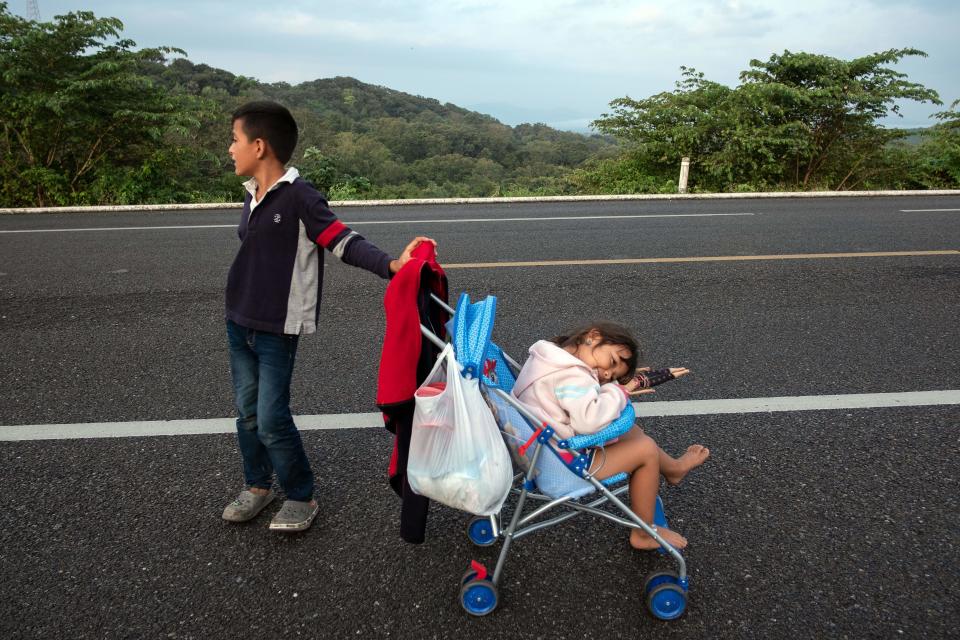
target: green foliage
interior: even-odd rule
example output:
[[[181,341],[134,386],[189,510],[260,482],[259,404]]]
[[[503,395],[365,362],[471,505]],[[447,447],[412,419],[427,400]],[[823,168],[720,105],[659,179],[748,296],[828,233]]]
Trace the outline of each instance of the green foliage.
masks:
[[[332,186],[338,182],[341,176],[341,172],[334,159],[324,154],[317,147],[310,147],[305,150],[299,170],[302,176],[313,183],[315,187],[322,191],[329,191]]]
[[[352,177],[334,184],[329,191],[329,199],[334,200],[352,200],[363,199],[372,191],[372,186],[369,180],[363,177]]]
[[[149,178],[159,165],[169,167],[168,158],[158,162],[156,150],[170,130],[185,132],[200,122],[176,95],[164,91],[139,72],[144,64],[162,62],[165,55],[176,50],[164,47],[133,51],[134,42],[120,38],[122,23],[114,18],[96,18],[91,12],[77,12],[55,17],[54,22],[38,23],[25,20],[9,13],[6,3],[0,3],[0,177],[5,205],[92,203],[115,200],[102,191],[106,183],[120,188],[121,198],[139,199],[147,195],[124,182],[137,176]]]
[[[950,110],[935,114],[940,123],[932,128],[917,150],[920,160],[923,185],[933,188],[954,188],[960,184],[960,99],[952,104]]]
[[[904,57],[925,55],[915,49],[895,49],[847,61],[813,54],[784,52],[764,62],[753,60],[734,89],[707,80],[695,70],[684,68],[676,89],[639,100],[624,97],[611,102],[612,111],[593,123],[601,134],[589,136],[555,130],[543,124],[504,125],[491,117],[448,104],[341,77],[297,84],[267,84],[171,55],[184,52],[166,47],[135,50],[135,43],[121,37],[121,21],[78,12],[35,23],[16,16],[0,0],[0,206],[220,201],[237,201],[243,193],[227,154],[231,112],[247,100],[272,99],[289,106],[300,126],[300,140],[291,163],[332,199],[635,193],[674,193],[681,156],[691,156],[691,191],[956,187],[960,182],[960,116],[955,102],[932,129],[909,132],[881,128],[876,119],[899,112],[898,101],[938,102],[937,94],[889,68]]]
[[[571,184],[557,179],[599,152],[615,148],[609,139],[554,130],[544,125],[521,125],[512,129],[487,116],[448,104],[363,83],[353,79],[340,77],[295,85],[257,85],[263,96],[289,105],[301,126],[301,152],[295,153],[292,164],[334,200],[342,197],[391,198],[470,196],[479,197],[503,194],[508,191],[571,192]],[[369,182],[369,188],[358,188],[349,181],[362,178]]]
[[[217,201],[237,200],[243,195],[227,155],[230,112],[247,100],[272,99],[288,105],[300,125],[301,138],[291,163],[332,198],[479,196],[498,194],[505,189],[541,191],[571,189],[560,177],[599,151],[613,147],[611,140],[557,131],[541,125],[506,126],[489,117],[448,104],[340,77],[292,86],[284,83],[266,84],[181,58],[167,61],[168,54],[184,52],[165,47],[136,50],[133,42],[121,37],[123,26],[117,18],[99,18],[90,12],[74,12],[41,24],[17,17],[0,1],[0,206]]]
[[[658,94],[642,101],[623,97],[612,102],[613,111],[593,123],[600,131],[613,135],[629,145],[629,153],[656,176],[675,179],[682,156],[691,157],[691,187],[696,190],[723,191],[785,189],[853,189],[876,180],[891,168],[890,143],[904,134],[877,126],[876,119],[899,113],[898,100],[939,103],[937,92],[907,80],[905,75],[888,67],[907,56],[926,56],[921,50],[894,49],[847,61],[821,55],[785,52],[764,62],[752,59],[749,69],[741,73],[739,87],[731,88],[709,81],[693,69],[682,68],[682,78],[675,91]]]
[[[642,157],[635,154],[625,154],[619,158],[607,159],[591,162],[570,174],[568,180],[576,193],[589,194],[608,194],[674,193],[678,190],[675,178],[658,176],[658,169],[645,163]]]

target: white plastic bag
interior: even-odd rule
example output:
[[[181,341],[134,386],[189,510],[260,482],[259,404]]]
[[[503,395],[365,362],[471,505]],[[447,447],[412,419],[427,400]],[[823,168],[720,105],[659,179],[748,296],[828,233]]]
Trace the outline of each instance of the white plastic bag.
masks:
[[[407,480],[415,492],[451,507],[479,515],[490,515],[499,512],[512,484],[513,473],[511,460],[492,413],[482,397],[477,379],[464,379],[460,374],[460,367],[454,357],[452,348],[449,344],[440,355],[435,366],[415,395],[415,408],[407,467]]]

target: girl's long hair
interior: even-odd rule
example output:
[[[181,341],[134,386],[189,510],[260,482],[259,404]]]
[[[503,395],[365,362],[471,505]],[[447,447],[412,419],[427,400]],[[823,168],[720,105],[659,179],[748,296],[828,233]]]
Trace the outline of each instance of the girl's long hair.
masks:
[[[576,346],[584,343],[587,335],[595,330],[600,336],[600,344],[608,344],[627,347],[631,354],[625,361],[628,373],[617,380],[621,384],[627,384],[636,374],[637,364],[642,355],[637,342],[628,328],[617,323],[605,321],[596,321],[582,326],[566,335],[555,336],[550,341],[561,347]]]

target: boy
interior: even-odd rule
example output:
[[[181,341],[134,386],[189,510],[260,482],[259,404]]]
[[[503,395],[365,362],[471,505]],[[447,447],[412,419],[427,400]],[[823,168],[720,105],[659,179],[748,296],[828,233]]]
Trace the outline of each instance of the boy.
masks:
[[[426,237],[416,237],[395,260],[343,224],[329,209],[325,198],[291,168],[284,168],[297,144],[298,128],[288,109],[274,102],[258,101],[242,105],[232,116],[233,139],[229,150],[237,175],[248,176],[243,212],[238,229],[241,245],[229,272],[226,293],[226,321],[237,418],[237,433],[247,487],[224,509],[223,520],[242,523],[253,518],[276,497],[271,488],[274,471],[287,499],[270,523],[270,530],[291,532],[307,530],[318,512],[313,475],[289,406],[291,380],[299,336],[316,331],[324,265],[318,245],[348,263],[389,279],[409,260],[411,251],[422,242],[437,243]]]

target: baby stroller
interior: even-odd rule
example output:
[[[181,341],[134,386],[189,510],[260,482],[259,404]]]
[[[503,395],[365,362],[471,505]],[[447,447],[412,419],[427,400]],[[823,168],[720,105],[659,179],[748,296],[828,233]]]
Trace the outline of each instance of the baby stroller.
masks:
[[[543,423],[510,394],[520,366],[491,341],[496,299],[492,296],[473,304],[464,292],[455,311],[434,295],[431,299],[454,316],[447,327],[463,376],[479,377],[481,389],[492,411],[513,459],[516,472],[510,493],[516,500],[509,522],[503,529],[504,510],[490,517],[474,517],[468,524],[467,533],[471,541],[480,546],[491,546],[502,537],[502,547],[492,576],[481,563],[473,561],[461,581],[460,602],[470,615],[481,616],[491,613],[498,604],[497,587],[512,543],[536,531],[559,524],[586,512],[627,527],[640,528],[662,545],[660,552],[670,554],[677,564],[677,572],[661,571],[649,575],[644,586],[647,608],[657,619],[670,620],[680,617],[686,608],[686,596],[689,586],[685,561],[681,554],[659,535],[656,526],[667,527],[660,497],[656,501],[656,513],[653,526],[640,519],[619,497],[627,491],[627,474],[621,473],[601,481],[591,476],[588,467],[588,448],[599,446],[626,433],[635,423],[635,411],[629,402],[619,418],[597,433],[560,440],[548,424]],[[421,324],[421,332],[442,350],[445,343]],[[540,504],[524,515],[524,507],[528,501]],[[586,496],[598,492],[600,496],[588,501]]]

